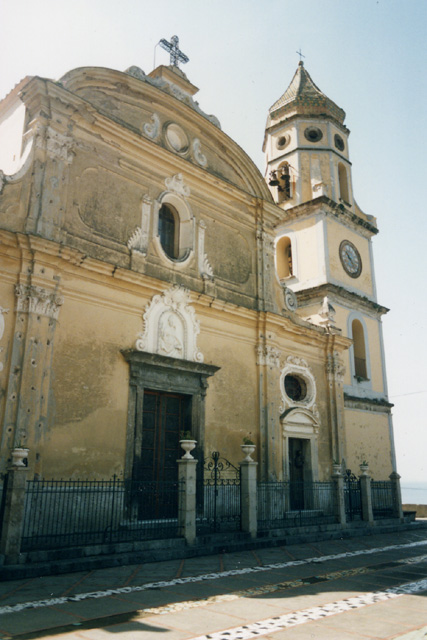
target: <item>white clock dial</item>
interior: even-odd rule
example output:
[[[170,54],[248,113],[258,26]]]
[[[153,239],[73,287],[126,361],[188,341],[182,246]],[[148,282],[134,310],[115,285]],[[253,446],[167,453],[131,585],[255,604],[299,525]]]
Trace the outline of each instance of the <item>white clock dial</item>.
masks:
[[[362,264],[360,255],[357,249],[350,241],[344,240],[340,245],[339,253],[341,262],[345,271],[352,277],[357,278],[360,274],[362,270]]]

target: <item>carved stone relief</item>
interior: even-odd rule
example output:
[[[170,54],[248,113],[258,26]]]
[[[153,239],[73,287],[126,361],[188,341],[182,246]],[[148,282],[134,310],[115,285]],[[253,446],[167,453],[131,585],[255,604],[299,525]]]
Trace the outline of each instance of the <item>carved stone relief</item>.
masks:
[[[294,291],[287,287],[285,283],[281,283],[284,301],[285,308],[290,311],[296,311],[298,305],[297,301],[297,297]]]
[[[203,362],[203,356],[197,346],[197,337],[200,331],[199,323],[196,318],[194,309],[190,304],[190,295],[187,289],[176,285],[161,294],[155,295],[147,306],[143,317],[144,321],[144,331],[138,338],[136,342],[136,349],[165,356],[199,362]]]
[[[277,348],[261,343],[256,346],[257,361],[257,365],[263,366],[263,365],[275,367],[280,369],[280,352]]]
[[[199,221],[198,240],[198,253],[199,261],[198,259],[199,270],[200,274],[204,280],[206,279],[214,280],[214,275],[213,270],[204,251],[204,244],[206,225],[204,221]]]
[[[343,384],[345,372],[345,368],[339,356],[339,352],[334,352],[332,355],[328,354],[327,358],[326,367],[326,371],[329,379],[335,379],[339,385]]]
[[[32,285],[17,284],[15,287],[15,293],[17,297],[17,312],[33,313],[49,317],[56,320],[58,317],[60,309],[64,301],[64,297],[57,293],[38,286]]]
[[[151,117],[151,123],[145,123],[143,127],[143,132],[150,138],[154,140],[158,138],[160,131],[160,120],[159,116],[155,113]]]
[[[185,185],[183,175],[180,173],[168,178],[166,178],[165,181],[166,188],[170,191],[178,194],[185,197],[189,197],[191,192],[189,187]]]
[[[147,254],[149,237],[149,229],[152,205],[152,200],[148,195],[144,195],[141,210],[141,224],[134,232],[129,239],[127,245],[131,251],[136,251],[145,256]]]
[[[199,165],[203,167],[207,167],[207,160],[206,156],[202,153],[200,140],[198,138],[194,138],[192,144],[193,154],[194,158]]]

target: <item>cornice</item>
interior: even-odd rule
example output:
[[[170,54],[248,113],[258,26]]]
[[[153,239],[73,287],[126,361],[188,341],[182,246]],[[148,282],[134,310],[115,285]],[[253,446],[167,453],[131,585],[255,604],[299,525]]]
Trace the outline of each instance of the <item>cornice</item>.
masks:
[[[381,413],[390,414],[391,410],[394,405],[385,399],[371,398],[366,397],[362,398],[348,394],[349,393],[344,393],[344,404],[345,408],[375,412]]]
[[[284,119],[279,119],[274,115],[274,123],[267,127],[266,128],[266,133],[273,133],[278,130],[282,129],[284,124],[286,123],[286,125],[296,120],[303,121],[319,120],[331,122],[344,133],[348,135],[350,134],[350,129],[344,124],[340,122],[335,118],[333,116],[320,114],[314,115],[295,113]],[[280,114],[278,117],[280,118]]]
[[[343,223],[368,237],[375,235],[379,232],[378,228],[373,224],[354,213],[348,209],[341,203],[337,203],[326,196],[321,196],[291,208],[284,210],[281,224],[298,218],[302,218],[321,213],[325,215],[338,219]]]
[[[331,283],[327,283],[314,287],[296,292],[299,308],[303,308],[306,303],[321,303],[325,296],[329,296],[332,300],[336,299],[345,300],[352,309],[363,310],[368,313],[380,317],[388,312],[389,309],[366,297],[354,292],[350,291],[343,287]]]

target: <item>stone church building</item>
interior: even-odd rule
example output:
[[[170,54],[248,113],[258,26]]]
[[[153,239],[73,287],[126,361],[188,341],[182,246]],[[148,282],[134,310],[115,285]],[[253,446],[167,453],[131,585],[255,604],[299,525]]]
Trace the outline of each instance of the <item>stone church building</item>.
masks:
[[[199,460],[216,450],[236,465],[242,457],[240,446],[245,436],[255,441],[259,480],[329,480],[334,461],[356,472],[365,459],[375,480],[385,480],[395,468],[391,414],[387,394],[381,319],[387,310],[377,302],[371,240],[378,233],[376,218],[361,211],[354,199],[345,112],[315,85],[301,61],[287,89],[269,110],[264,137],[266,168],[264,177],[243,150],[223,131],[217,118],[204,112],[194,99],[197,89],[176,64],[159,67],[147,75],[136,66],[124,72],[92,67],[73,69],[58,81],[26,76],[0,104],[0,401],[1,430],[0,473],[6,472],[13,447],[27,447],[29,478],[127,478],[167,480],[175,478],[181,432],[191,432]]]

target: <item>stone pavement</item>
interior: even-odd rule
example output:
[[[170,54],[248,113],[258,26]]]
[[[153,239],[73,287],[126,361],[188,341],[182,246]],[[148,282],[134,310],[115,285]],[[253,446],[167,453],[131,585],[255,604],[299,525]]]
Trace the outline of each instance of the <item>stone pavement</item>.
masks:
[[[52,640],[185,640],[245,640],[256,637],[270,640],[303,639],[330,640],[398,638],[402,640],[427,640],[427,528],[415,528],[400,532],[338,540],[326,540],[310,543],[159,562],[5,582],[0,585],[0,640],[12,639],[48,638]]]

